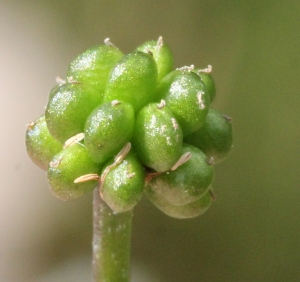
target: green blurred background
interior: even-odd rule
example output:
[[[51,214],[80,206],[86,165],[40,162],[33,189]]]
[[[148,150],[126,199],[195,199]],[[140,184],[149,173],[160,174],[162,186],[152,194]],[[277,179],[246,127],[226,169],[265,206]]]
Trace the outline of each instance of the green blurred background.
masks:
[[[174,51],[176,67],[193,64],[202,69],[211,63],[217,88],[217,97],[213,107],[233,117],[234,135],[234,148],[226,161],[216,167],[215,191],[218,199],[202,217],[188,220],[175,220],[164,215],[144,198],[135,209],[132,242],[132,265],[133,281],[173,282],[282,281],[300,281],[300,193],[299,176],[300,154],[300,78],[300,0],[249,1],[235,0],[136,1],[56,0],[0,1],[0,130],[1,134],[0,201],[0,280],[7,282],[91,281],[92,195],[67,203],[60,202],[50,193],[44,172],[34,166],[26,155],[24,142],[25,124],[41,115],[57,74],[64,78],[69,63],[77,54],[109,37],[126,54],[144,41],[162,36]]]

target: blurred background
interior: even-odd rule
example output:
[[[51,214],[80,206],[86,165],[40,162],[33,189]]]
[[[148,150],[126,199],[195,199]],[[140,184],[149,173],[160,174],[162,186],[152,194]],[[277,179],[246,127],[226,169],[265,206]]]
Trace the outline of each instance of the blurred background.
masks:
[[[92,194],[68,203],[61,202],[52,195],[48,187],[45,174],[30,161],[25,150],[25,124],[36,119],[43,112],[50,89],[55,85],[55,77],[59,75],[64,78],[70,61],[87,48],[100,43],[107,37],[124,52],[128,53],[145,41],[163,36],[174,52],[176,67],[193,64],[202,69],[211,63],[217,88],[217,98],[211,106],[233,117],[234,135],[234,148],[226,161],[216,167],[215,191],[218,199],[202,217],[186,220],[177,220],[164,215],[146,199],[142,200],[134,210],[132,245],[132,271],[133,281],[148,282],[181,282],[274,281],[300,281],[300,179],[299,175],[300,155],[300,0],[271,1],[247,0],[188,0],[182,1],[160,0],[149,1],[43,0],[0,0],[0,141],[0,280],[7,282],[91,281],[92,198]]]

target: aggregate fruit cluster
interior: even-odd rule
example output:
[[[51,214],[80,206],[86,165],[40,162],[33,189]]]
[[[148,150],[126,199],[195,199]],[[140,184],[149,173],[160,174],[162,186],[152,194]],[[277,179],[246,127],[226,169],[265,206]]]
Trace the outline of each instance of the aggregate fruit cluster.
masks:
[[[138,203],[144,192],[159,209],[170,216],[178,218],[188,218],[198,216],[207,210],[214,198],[212,187],[214,176],[214,165],[224,160],[232,146],[232,127],[230,118],[209,107],[216,96],[215,84],[211,75],[211,65],[204,69],[197,69],[191,66],[174,69],[173,53],[161,37],[156,41],[148,41],[126,56],[107,39],[102,44],[86,50],[70,63],[65,80],[58,79],[56,86],[51,90],[44,115],[27,125],[26,138],[26,146],[28,154],[34,163],[46,171],[49,184],[55,196],[62,200],[69,200],[77,198],[99,186],[100,196],[115,213],[128,211]]]

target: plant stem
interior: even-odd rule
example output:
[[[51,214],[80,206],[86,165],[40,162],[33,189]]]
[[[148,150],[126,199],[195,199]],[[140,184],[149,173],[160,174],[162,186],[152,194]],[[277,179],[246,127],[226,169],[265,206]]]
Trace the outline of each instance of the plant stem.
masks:
[[[132,217],[132,210],[124,213],[114,213],[101,198],[99,193],[99,189],[97,187],[94,191],[93,208],[93,282],[130,282],[130,244]]]

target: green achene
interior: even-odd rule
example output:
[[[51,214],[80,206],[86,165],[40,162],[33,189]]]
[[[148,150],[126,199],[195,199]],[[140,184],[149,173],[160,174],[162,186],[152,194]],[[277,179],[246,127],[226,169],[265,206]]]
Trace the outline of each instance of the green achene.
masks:
[[[89,116],[86,121],[84,129],[85,138],[84,142],[87,149],[93,160],[98,163],[103,163],[119,152],[126,142],[130,141],[134,126],[134,111],[132,106],[128,103],[115,100],[113,101],[104,103],[97,107]]]
[[[52,136],[62,143],[71,137],[83,131],[85,122],[91,111],[99,105],[102,101],[102,97],[94,87],[85,84],[77,83],[65,83],[58,87],[51,94],[51,98],[48,102],[46,109],[45,115],[48,128]]]
[[[170,216],[178,219],[193,218],[198,216],[204,213],[210,206],[213,201],[212,193],[210,189],[199,199],[195,201],[188,204],[180,205],[175,205],[171,204],[165,199],[163,195],[156,193],[150,186],[146,186],[146,193],[154,205],[160,209],[161,211]]]
[[[212,69],[212,66],[209,65],[207,68],[203,69],[196,69],[192,71],[197,74],[198,74],[201,79],[205,85],[207,89],[210,98],[210,102],[211,104],[214,100],[216,96],[216,88],[214,80],[211,73]]]
[[[204,124],[199,130],[186,137],[185,141],[197,147],[203,151],[209,158],[213,158],[214,165],[215,164],[222,162],[227,156],[232,147],[233,138],[232,133],[232,127],[231,118],[223,115],[218,111],[210,108]]]
[[[130,210],[138,203],[142,196],[144,188],[145,171],[143,167],[135,156],[131,151],[124,159],[121,163],[111,166],[112,162],[108,162],[105,168],[102,173],[103,179],[100,188],[101,194],[103,199],[106,203],[113,211],[118,213],[123,212]],[[109,165],[110,169],[106,170]]]
[[[36,120],[37,121],[32,122],[27,125],[26,136],[26,146],[27,152],[32,161],[43,170],[47,170],[50,162],[55,154],[62,150],[62,144],[52,137],[48,130],[44,114]]]
[[[180,157],[183,136],[181,128],[171,111],[166,107],[163,100],[162,100],[160,104],[155,103],[151,103],[144,107],[139,113],[136,118],[133,140],[133,145],[142,163],[146,166],[154,169],[159,172],[169,170]]]
[[[107,83],[104,95],[104,101],[118,100],[127,102],[131,104],[137,113],[143,106],[152,101],[155,101],[157,78],[157,67],[155,61],[151,55],[143,52],[135,51],[121,58],[111,72]]]
[[[210,105],[210,101],[208,92],[204,84],[198,75],[188,70],[175,70],[162,79],[158,87],[159,96],[166,101],[166,106],[170,109],[181,126],[184,136],[196,131],[203,125]]]
[[[185,205],[193,202],[201,198],[206,193],[213,181],[214,177],[214,168],[209,162],[205,154],[199,149],[191,145],[183,144],[183,146],[181,154],[190,153],[191,155],[190,159],[181,165],[176,169],[162,173],[150,180],[147,185],[159,195],[160,195],[169,203],[173,205]]]
[[[81,83],[88,84],[96,88],[99,94],[103,95],[106,85],[107,80],[110,72],[119,59],[123,57],[123,53],[118,49],[108,44],[101,44],[93,47],[87,50],[74,59],[69,66],[67,74],[67,78]]]
[[[156,41],[154,40],[148,41],[138,47],[137,50],[140,51],[147,53],[152,54],[155,61],[157,65],[158,75],[158,82],[165,76],[173,70],[174,60],[173,54],[169,46],[163,41],[162,37],[158,37],[160,38]]]
[[[77,183],[73,183],[76,179],[84,175],[91,174],[99,174],[102,167],[94,162],[89,154],[83,144],[75,143],[56,154],[50,163],[47,175],[50,186],[52,191],[56,197],[64,201],[78,198],[91,191],[97,186],[98,182],[94,180]]]

